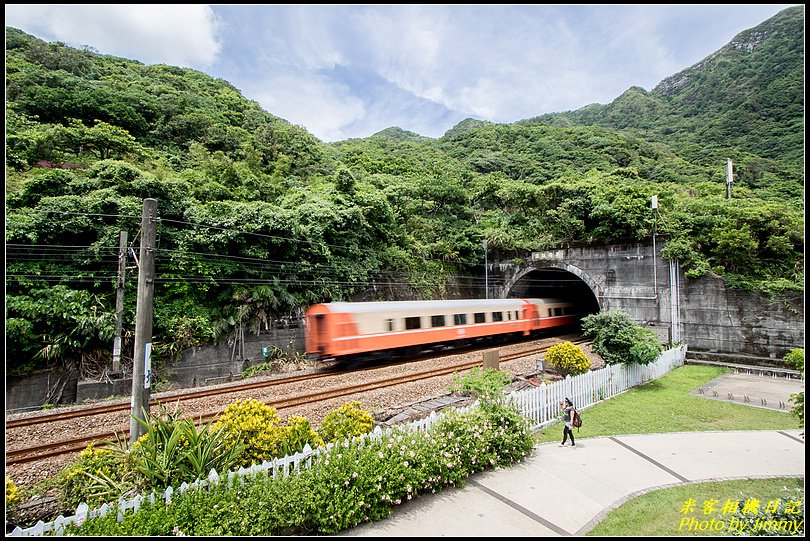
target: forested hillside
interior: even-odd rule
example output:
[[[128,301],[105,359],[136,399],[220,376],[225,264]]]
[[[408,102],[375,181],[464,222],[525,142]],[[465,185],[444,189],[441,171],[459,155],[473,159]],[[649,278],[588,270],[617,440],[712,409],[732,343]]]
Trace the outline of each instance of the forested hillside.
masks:
[[[58,364],[106,362],[113,333],[119,231],[125,230],[136,248],[143,198],[158,200],[154,337],[157,361],[166,360],[186,347],[261,329],[271,317],[289,314],[323,300],[443,297],[448,279],[481,275],[486,240],[491,257],[524,257],[528,251],[569,245],[650,239],[654,221],[649,198],[659,196],[658,233],[670,237],[667,256],[679,259],[692,278],[713,271],[733,286],[778,291],[803,288],[803,50],[794,47],[804,39],[793,7],[757,28],[753,51],[732,44],[684,74],[676,86],[668,79],[651,93],[633,88],[609,106],[594,106],[566,115],[549,115],[509,125],[466,119],[437,140],[392,127],[367,138],[324,144],[306,131],[264,111],[228,83],[193,70],[138,62],[42,41],[13,28],[6,28],[6,241],[7,369],[20,371]],[[757,110],[756,138],[744,137],[722,122],[733,119],[734,106]],[[124,326],[131,337],[134,325],[136,269],[129,268]],[[723,98],[713,76],[739,72],[747,84],[734,84],[733,97]],[[732,200],[726,199],[723,168],[727,157],[734,158],[739,173]],[[711,142],[700,141],[698,129],[714,134]]]
[[[767,184],[770,180],[766,174],[782,166],[797,174],[804,165],[804,5],[784,10],[769,20],[736,36],[730,43],[697,64],[665,79],[650,92],[637,87],[628,90],[607,106],[596,104],[568,113],[543,115],[523,122],[564,126],[579,125],[595,125],[630,131],[649,140],[664,142],[685,158],[696,163],[711,164],[730,158],[744,165],[740,172],[745,182]]]

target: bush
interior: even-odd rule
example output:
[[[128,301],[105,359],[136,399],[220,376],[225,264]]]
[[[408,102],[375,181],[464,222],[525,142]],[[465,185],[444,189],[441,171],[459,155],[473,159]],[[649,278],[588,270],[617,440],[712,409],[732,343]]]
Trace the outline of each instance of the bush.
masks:
[[[479,367],[473,367],[467,374],[462,376],[458,373],[453,373],[453,384],[449,387],[449,391],[460,394],[469,394],[476,397],[492,397],[502,394],[504,387],[511,382],[511,377],[508,373],[490,368],[482,369]]]
[[[174,494],[170,506],[159,499],[153,504],[146,502],[136,514],[126,513],[122,522],[117,522],[115,512],[67,529],[66,534],[118,536],[187,535],[204,536],[245,536],[333,534],[363,522],[384,519],[395,506],[422,494],[433,493],[445,487],[462,484],[470,473],[521,461],[530,453],[534,444],[529,424],[514,407],[485,399],[479,407],[465,412],[451,411],[425,432],[402,426],[379,438],[372,437],[348,439],[315,456],[311,468],[286,477],[257,474],[222,482],[211,489],[196,488]],[[358,411],[352,403],[341,408]]]
[[[551,346],[547,351],[544,358],[546,362],[557,369],[564,376],[581,374],[589,371],[591,366],[590,360],[578,346],[569,341],[567,341]]]
[[[628,313],[621,311],[614,311],[603,313],[591,314],[581,319],[583,335],[594,338],[592,346],[593,350],[597,353],[609,364],[621,363],[626,364],[647,364],[655,360],[661,352],[663,348],[656,334],[648,329],[638,326]]]
[[[802,392],[791,394],[789,401],[793,404],[790,413],[798,418],[802,429],[804,428],[804,391],[800,391]]]
[[[256,399],[246,399],[236,401],[228,405],[214,424],[215,429],[223,429],[228,445],[240,445],[244,448],[240,458],[241,465],[248,466],[279,456],[285,432],[281,425],[281,421],[275,409]]]
[[[55,485],[60,489],[62,507],[66,509],[74,509],[83,502],[94,507],[114,500],[136,486],[134,475],[127,473],[129,470],[121,454],[116,453],[112,448],[98,447],[91,444],[80,453],[79,458],[59,473],[55,480]]]
[[[302,451],[307,444],[313,449],[324,444],[324,441],[312,427],[309,420],[303,417],[297,416],[290,416],[287,420],[284,429],[284,433],[280,447],[280,455],[283,456],[291,455]]]
[[[5,483],[5,502],[7,508],[11,507],[19,503],[20,499],[20,491],[17,485],[13,482],[9,476],[6,476]]]
[[[792,348],[791,351],[784,355],[784,359],[789,367],[795,370],[804,371],[804,350],[801,348]]]
[[[324,441],[331,442],[365,434],[373,428],[373,418],[371,414],[361,409],[358,400],[345,404],[325,416],[319,428],[319,432]]]

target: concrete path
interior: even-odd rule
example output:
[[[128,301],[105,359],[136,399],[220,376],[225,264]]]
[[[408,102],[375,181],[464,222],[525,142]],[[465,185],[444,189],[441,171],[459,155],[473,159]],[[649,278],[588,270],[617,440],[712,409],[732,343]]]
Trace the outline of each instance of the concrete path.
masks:
[[[721,375],[689,393],[691,395],[721,401],[735,402],[741,404],[778,410],[789,411],[794,405],[789,401],[792,394],[804,391],[805,381],[800,379],[771,378],[752,374],[737,373]]]
[[[463,536],[468,537],[491,536],[505,537],[582,535],[594,527],[608,512],[629,499],[652,489],[692,482],[745,478],[786,476],[803,477],[805,469],[804,441],[799,430],[772,431],[687,432],[578,439],[576,448],[560,447],[558,443],[537,445],[531,457],[517,466],[472,475],[464,488],[444,490],[434,495],[424,495],[397,508],[388,519],[372,524],[365,524],[343,532],[339,536],[405,537]]]

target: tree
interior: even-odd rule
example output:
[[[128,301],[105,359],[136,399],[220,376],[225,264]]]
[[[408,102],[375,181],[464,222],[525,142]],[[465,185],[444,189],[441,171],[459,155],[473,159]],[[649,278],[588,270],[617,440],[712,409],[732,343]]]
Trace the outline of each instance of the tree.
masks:
[[[648,364],[656,359],[663,348],[657,336],[650,330],[638,326],[628,313],[623,311],[612,311],[588,315],[582,319],[582,331],[585,336],[594,338],[593,349],[609,364],[621,363],[626,364]]]

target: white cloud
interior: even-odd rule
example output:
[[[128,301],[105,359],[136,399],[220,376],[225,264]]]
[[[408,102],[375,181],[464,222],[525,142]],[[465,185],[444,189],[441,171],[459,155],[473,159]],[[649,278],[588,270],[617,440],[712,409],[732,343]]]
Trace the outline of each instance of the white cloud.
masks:
[[[351,136],[344,131],[345,127],[364,117],[366,113],[363,101],[352,94],[350,89],[325,77],[301,71],[293,72],[254,82],[258,85],[245,90],[266,110],[295,124],[303,125],[309,131],[324,141],[332,141],[344,139]]]
[[[163,63],[185,67],[202,68],[209,66],[217,59],[220,49],[217,33],[218,21],[210,7],[203,5],[5,5],[6,24],[46,40],[59,40],[76,47],[87,45],[105,54],[139,60],[148,64]]]

